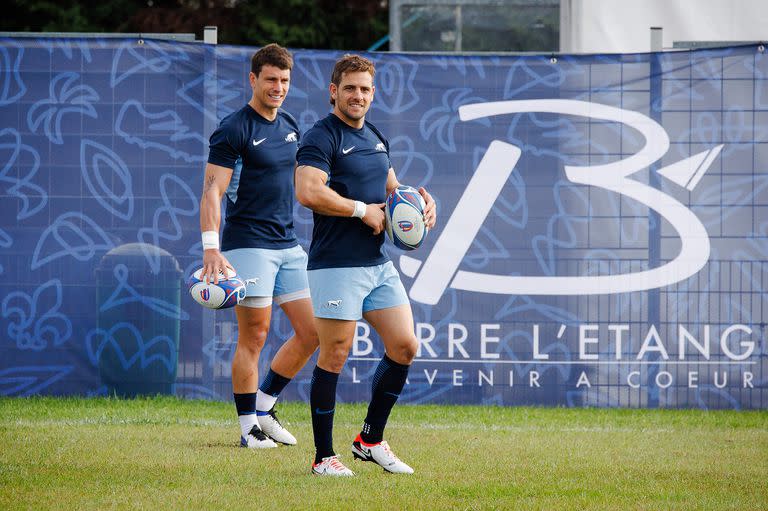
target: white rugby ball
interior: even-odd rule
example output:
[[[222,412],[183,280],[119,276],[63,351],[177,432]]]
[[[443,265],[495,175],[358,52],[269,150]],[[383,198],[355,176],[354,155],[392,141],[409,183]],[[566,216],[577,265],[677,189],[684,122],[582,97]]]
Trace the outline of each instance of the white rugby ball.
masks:
[[[223,309],[232,307],[238,304],[246,295],[245,283],[239,278],[233,270],[227,268],[228,276],[220,272],[218,284],[214,284],[211,278],[208,284],[200,278],[203,269],[201,267],[191,275],[187,280],[187,284],[192,298],[199,304],[205,307],[213,309]]]
[[[405,250],[413,250],[421,246],[428,232],[423,216],[426,205],[425,201],[415,188],[408,186],[399,186],[386,197],[385,206],[386,230],[388,235],[396,247]]]

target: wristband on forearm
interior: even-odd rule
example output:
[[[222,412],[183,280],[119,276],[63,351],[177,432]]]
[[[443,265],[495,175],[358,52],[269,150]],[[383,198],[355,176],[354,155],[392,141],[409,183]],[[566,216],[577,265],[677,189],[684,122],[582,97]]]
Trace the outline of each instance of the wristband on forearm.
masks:
[[[202,242],[203,250],[212,249],[219,249],[219,236],[218,232],[214,231],[203,231],[202,234]]]
[[[351,216],[353,217],[362,219],[364,216],[366,212],[366,204],[361,201],[355,201],[354,204],[354,211]]]

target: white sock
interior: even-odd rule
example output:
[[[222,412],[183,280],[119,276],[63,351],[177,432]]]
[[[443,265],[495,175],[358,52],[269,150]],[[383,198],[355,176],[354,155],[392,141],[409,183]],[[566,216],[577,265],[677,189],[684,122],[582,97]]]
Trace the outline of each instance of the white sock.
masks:
[[[258,389],[256,399],[256,408],[257,412],[266,412],[270,410],[274,405],[277,400],[277,397],[269,395]]]
[[[250,414],[244,415],[239,415],[238,418],[240,425],[241,433],[244,438],[250,432],[254,425],[258,426],[257,417],[258,416],[254,413]]]

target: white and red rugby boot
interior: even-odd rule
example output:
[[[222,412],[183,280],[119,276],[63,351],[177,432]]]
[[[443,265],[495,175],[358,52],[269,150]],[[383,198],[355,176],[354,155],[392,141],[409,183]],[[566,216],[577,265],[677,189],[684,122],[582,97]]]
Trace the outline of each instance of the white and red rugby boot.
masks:
[[[341,476],[343,477],[354,476],[353,472],[341,463],[337,455],[325,457],[318,463],[312,463],[312,473],[316,475],[335,476]]]
[[[373,462],[379,465],[386,471],[391,473],[408,474],[413,474],[414,470],[409,466],[400,460],[391,450],[387,442],[383,441],[375,444],[368,444],[364,442],[359,434],[352,444],[352,452],[354,457],[361,460]]]

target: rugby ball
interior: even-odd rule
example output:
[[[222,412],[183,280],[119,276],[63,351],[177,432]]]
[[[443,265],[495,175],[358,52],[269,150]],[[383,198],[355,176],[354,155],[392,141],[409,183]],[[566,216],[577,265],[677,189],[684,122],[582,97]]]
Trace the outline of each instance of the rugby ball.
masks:
[[[385,205],[386,232],[396,247],[405,250],[413,250],[421,246],[428,232],[423,216],[426,205],[425,201],[415,188],[408,186],[400,186],[392,191],[386,198]]]
[[[198,304],[211,309],[223,309],[232,307],[238,304],[246,295],[245,283],[239,278],[233,270],[227,268],[228,276],[220,272],[218,284],[214,284],[212,278],[208,284],[200,278],[203,269],[201,267],[191,275],[187,280],[188,289],[192,297]]]

